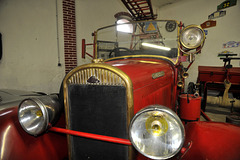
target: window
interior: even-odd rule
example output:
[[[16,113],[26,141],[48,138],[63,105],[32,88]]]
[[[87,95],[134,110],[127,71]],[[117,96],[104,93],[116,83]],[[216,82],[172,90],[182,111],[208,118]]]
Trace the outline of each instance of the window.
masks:
[[[122,32],[129,33],[133,33],[133,25],[131,24],[123,24],[126,23],[131,22],[129,20],[125,19],[119,19],[118,21],[117,19],[117,24],[121,24],[119,25],[117,25],[117,31]]]

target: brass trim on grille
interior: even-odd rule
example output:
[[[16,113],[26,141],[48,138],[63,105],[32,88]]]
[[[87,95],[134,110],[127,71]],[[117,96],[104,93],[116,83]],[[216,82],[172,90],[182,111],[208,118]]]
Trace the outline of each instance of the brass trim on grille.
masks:
[[[120,85],[125,86],[125,83],[122,78],[113,72],[109,70],[98,68],[84,68],[86,69],[82,69],[76,72],[71,76],[68,79],[67,83],[70,84],[80,84],[97,85]],[[88,80],[93,77],[98,80],[98,82],[92,83],[88,81]]]
[[[69,118],[69,113],[68,92],[68,84],[77,84],[96,85],[117,85],[124,86],[126,87],[127,107],[127,130],[134,113],[133,102],[133,91],[132,82],[128,75],[121,70],[117,68],[104,63],[92,63],[90,64],[83,65],[75,68],[66,75],[63,81],[64,104],[65,108],[66,126],[67,129],[70,129]],[[68,137],[69,159],[71,159],[71,150],[70,137],[68,134],[67,139]],[[132,146],[129,146],[129,159],[132,159],[133,153],[133,151]],[[93,80],[93,81],[88,79],[91,79],[92,76]]]

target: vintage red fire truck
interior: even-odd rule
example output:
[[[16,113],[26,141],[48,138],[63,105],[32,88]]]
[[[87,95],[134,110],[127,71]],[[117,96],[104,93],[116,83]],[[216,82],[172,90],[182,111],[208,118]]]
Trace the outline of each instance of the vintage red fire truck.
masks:
[[[1,159],[80,159],[129,160],[136,159],[140,160],[153,159],[201,159],[218,160],[223,159],[240,160],[240,127],[232,124],[207,121],[200,121],[201,105],[201,98],[197,93],[191,94],[183,93],[184,80],[188,75],[187,71],[193,62],[196,54],[200,53],[205,40],[205,34],[201,27],[194,25],[184,26],[176,20],[152,20],[150,21],[139,21],[113,25],[101,28],[94,32],[93,52],[93,59],[92,63],[78,66],[68,73],[63,80],[59,95],[44,95],[39,93],[19,92],[4,89],[0,93],[1,98],[0,105],[0,143]],[[83,41],[83,58],[86,52],[85,41]],[[184,67],[182,62],[190,64]]]

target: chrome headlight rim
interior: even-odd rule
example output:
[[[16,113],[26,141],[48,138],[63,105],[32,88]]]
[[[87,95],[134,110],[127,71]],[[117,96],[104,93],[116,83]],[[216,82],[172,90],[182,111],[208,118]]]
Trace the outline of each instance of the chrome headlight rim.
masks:
[[[137,151],[143,155],[149,158],[154,159],[166,159],[170,158],[174,156],[180,151],[184,144],[185,138],[185,130],[181,120],[180,119],[175,112],[173,112],[170,108],[160,105],[151,105],[141,110],[137,113],[136,113],[131,121],[130,125],[129,126],[129,138],[132,144]],[[137,147],[131,135],[132,130],[132,126],[134,122],[140,115],[144,113],[148,112],[151,111],[161,111],[165,113],[170,115],[172,117],[178,122],[182,135],[182,141],[177,150],[171,154],[163,156],[160,157],[160,156],[149,155],[145,153]]]
[[[202,26],[196,25],[189,25],[187,26],[182,30],[180,34],[180,38],[179,39],[181,44],[184,48],[188,49],[192,50],[190,49],[195,49],[199,47],[199,46],[203,46],[206,36],[204,30],[200,27]],[[186,30],[187,30],[191,28],[195,28],[201,31],[202,33],[202,38],[199,44],[195,46],[192,47],[185,44],[182,39],[183,39],[183,34],[184,34]]]
[[[47,130],[49,122],[49,118],[46,107],[45,106],[39,99],[35,98],[26,98],[28,99],[24,99],[19,105],[18,112],[18,119],[20,124],[24,130],[26,132],[31,135],[36,136],[40,135],[41,134],[45,131]],[[34,106],[39,108],[42,114],[43,118],[43,126],[36,132],[32,132],[28,130],[21,120],[22,118],[20,114],[21,114],[22,105],[27,101],[31,101],[37,105],[38,106]],[[27,106],[22,106],[25,107]]]

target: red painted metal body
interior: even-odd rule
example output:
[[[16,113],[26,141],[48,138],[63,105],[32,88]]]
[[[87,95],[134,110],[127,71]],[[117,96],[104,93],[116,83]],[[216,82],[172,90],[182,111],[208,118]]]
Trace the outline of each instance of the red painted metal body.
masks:
[[[28,134],[22,129],[18,121],[17,114],[17,106],[0,111],[0,119],[1,155],[1,159],[63,159],[68,157],[67,150],[67,145],[66,134],[67,134],[100,140],[127,145],[131,145],[131,142],[127,139],[120,139],[115,137],[111,137],[69,130],[65,129],[64,118],[63,114],[58,123],[47,132],[42,135],[35,137]],[[172,109],[175,109],[178,92],[176,86],[178,69],[169,62],[164,60],[158,59],[131,58],[129,59],[110,61],[107,63],[124,71],[131,79],[133,84],[134,104],[134,113],[147,106],[153,104],[159,104],[164,105]],[[185,124],[186,140],[181,152],[172,158],[173,159],[233,159],[240,159],[239,149],[240,147],[240,127],[224,123],[204,122],[197,121],[195,122],[190,122]],[[181,118],[189,120],[196,120],[200,115],[199,105],[200,98],[194,99],[190,98],[190,103],[187,103],[186,96],[182,96],[182,102],[180,102],[180,114]],[[155,79],[152,78],[152,73],[164,72],[164,75]],[[136,159],[141,160],[145,160],[149,159],[140,154],[137,154]]]
[[[207,90],[215,90],[222,91],[222,93],[225,89],[224,85],[224,81],[227,80],[231,83],[231,88],[230,86],[229,92],[235,93],[238,94],[240,93],[240,67],[235,67],[227,69],[228,68],[222,67],[217,67],[203,66],[199,66],[198,69],[198,77],[197,81],[202,84],[203,89],[202,89],[204,94],[203,99],[202,109],[205,109],[207,98]]]
[[[228,78],[231,83],[233,84],[240,85],[240,67],[235,67],[228,69],[227,68],[229,76],[227,77],[227,72],[225,68],[223,67],[217,67],[203,66],[199,66],[198,69],[199,72],[198,77],[198,81],[203,82],[210,82],[219,83],[223,83],[226,78]]]
[[[128,145],[132,145],[130,141],[131,140],[119,138],[107,136],[94,134],[82,132],[70,130],[62,128],[53,127],[49,129],[50,131],[62,133],[70,135],[78,136],[87,138],[99,140],[104,141],[115,143],[123,144]]]
[[[173,57],[175,64],[171,63],[170,58],[164,58],[157,54],[147,56],[142,54],[137,59],[137,54],[128,57],[125,55],[117,60],[117,49],[114,57],[105,63],[118,68],[127,74],[132,81],[133,89],[134,114],[147,106],[156,104],[165,106],[175,111],[180,110],[179,115],[183,120],[187,120],[185,127],[185,144],[179,153],[171,159],[180,159],[219,160],[223,159],[240,160],[240,127],[224,123],[204,122],[199,121],[201,112],[200,108],[201,98],[187,98],[185,94],[180,96],[180,105],[177,102],[182,89],[176,85],[178,81],[184,81],[182,73],[186,71],[180,63],[189,60],[183,53],[183,46],[178,42],[175,47],[181,48],[177,55],[171,56],[167,54],[165,56]],[[25,132],[19,124],[18,115],[18,107],[13,105],[5,109],[0,110],[0,159],[14,159],[55,160],[68,159],[67,135],[77,136],[126,145],[131,145],[131,140],[114,137],[65,129],[65,115],[63,112],[57,124],[41,135],[35,137]],[[204,67],[200,66],[198,81],[206,83],[212,82],[221,83],[227,78],[233,84],[240,85],[240,68],[234,68],[227,70],[222,67]],[[87,55],[97,59],[97,32],[94,32],[94,42],[87,45],[84,39],[82,42],[82,59]],[[136,151],[136,160],[145,160],[149,159]],[[93,45],[93,56],[86,52],[86,46]],[[200,53],[203,44],[196,49],[196,53]],[[180,23],[178,32],[182,30],[183,25]],[[142,26],[140,34],[143,32],[143,25],[139,23],[138,27]],[[163,39],[154,42],[163,42],[164,36],[160,35]],[[186,69],[189,69],[193,62],[192,60]],[[107,50],[111,55],[116,46],[111,51]],[[206,115],[202,112],[206,119],[211,121]],[[67,101],[66,96],[60,100]],[[122,47],[118,45],[118,50]],[[108,54],[108,58],[112,57]],[[150,34],[152,39],[154,37]]]
[[[207,160],[205,159],[214,160],[238,160],[240,159],[240,155],[239,151],[240,147],[240,127],[225,123],[209,122],[190,122],[192,123],[188,123],[185,127],[186,133],[185,145],[183,146],[187,146],[191,141],[192,145],[182,158],[188,160],[192,159],[197,160]]]
[[[176,108],[175,107],[176,97],[176,89],[174,86],[175,82],[174,71],[175,71],[173,66],[170,62],[158,59],[134,58],[126,60],[118,60],[107,62],[107,63],[120,69],[126,73],[131,79],[133,84],[134,104],[134,113],[137,113],[141,109],[149,105],[158,104],[166,106],[172,109]],[[152,74],[158,72],[164,72],[164,76],[154,79],[152,78]],[[163,97],[165,98],[158,98]]]
[[[86,47],[90,45],[95,45],[93,43],[87,44],[86,43],[85,39],[82,39],[82,58],[85,58],[85,55],[87,55],[92,58],[94,58],[93,55],[90,54],[86,52]]]
[[[18,107],[11,108],[0,111],[0,151],[1,155],[0,160],[24,160],[28,159],[41,160],[56,160],[63,159],[68,157],[67,150],[67,140],[65,134],[55,133],[49,132],[39,136],[35,137],[30,135],[23,130],[19,123],[17,115]],[[58,122],[57,126],[64,127],[64,120],[62,119]]]
[[[185,125],[185,133],[186,133],[184,146],[181,151],[175,156],[170,159],[174,160],[208,160],[239,160],[240,158],[239,150],[240,146],[240,128],[231,124],[214,122],[205,122],[197,121],[195,122],[190,122]],[[143,156],[144,155],[137,155],[137,159],[144,160],[151,160]]]
[[[179,115],[181,119],[189,121],[193,121],[200,120],[201,106],[201,97],[194,97],[194,95],[190,94],[189,95],[185,94],[183,94],[179,96],[180,98],[180,110]]]
[[[204,111],[201,110],[201,114],[206,120],[207,121],[212,121],[207,115]]]
[[[239,150],[240,146],[240,127],[225,123],[211,122],[204,122],[198,121],[194,122],[190,122],[185,125],[185,130],[186,136],[185,143],[180,153],[170,159],[178,159],[189,160],[194,159],[199,160],[203,160],[207,159],[212,160],[223,160],[228,159],[235,160],[239,160],[240,158]],[[57,132],[79,136],[87,138],[91,138],[120,144],[131,145],[131,141],[122,139],[117,139],[113,137],[109,137],[105,136],[91,134],[64,129],[53,127],[51,131]],[[137,154],[136,157],[137,160],[150,160],[150,159],[140,154]]]

